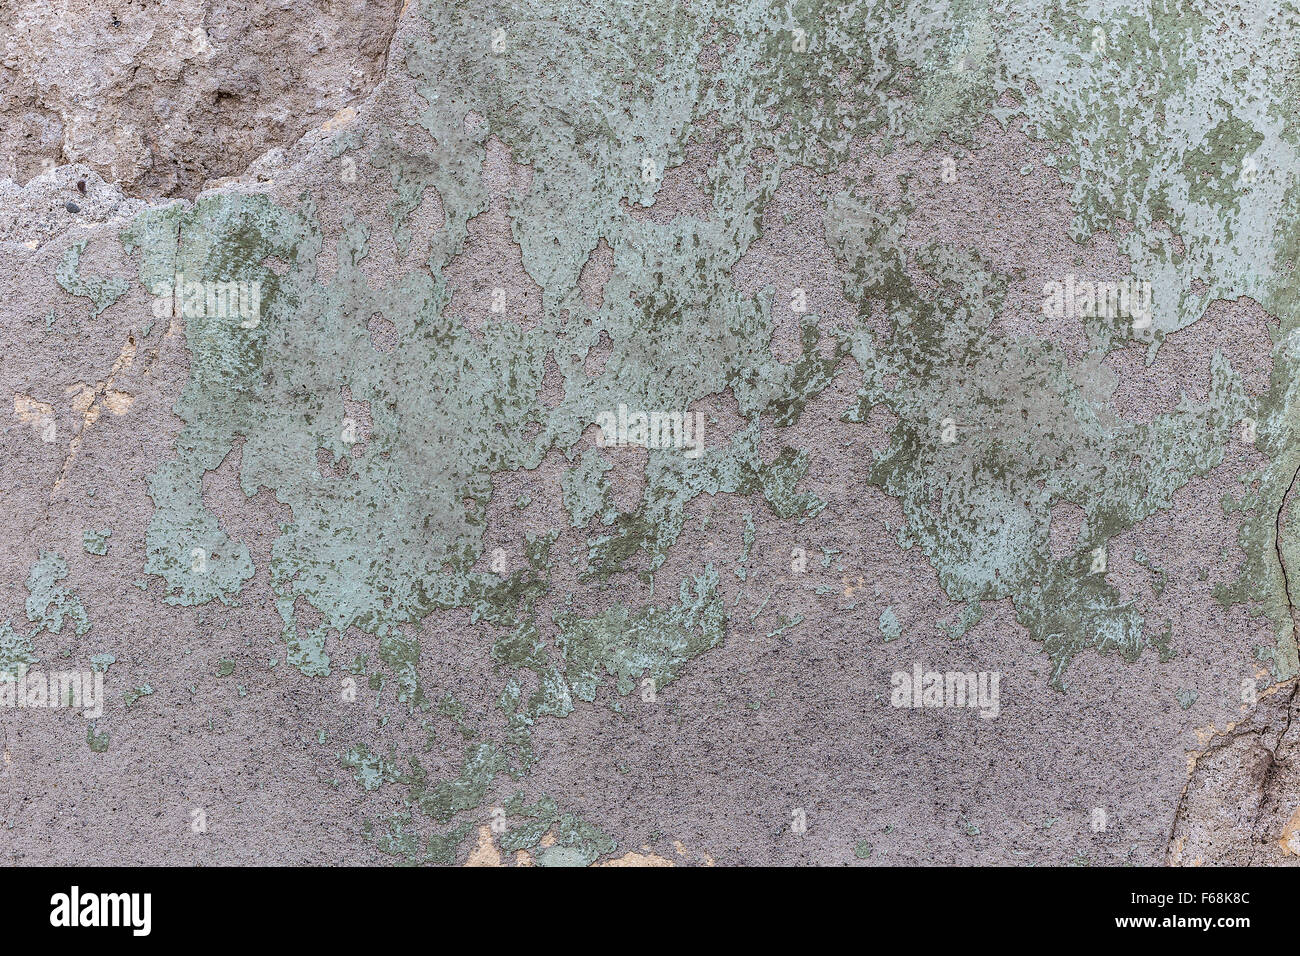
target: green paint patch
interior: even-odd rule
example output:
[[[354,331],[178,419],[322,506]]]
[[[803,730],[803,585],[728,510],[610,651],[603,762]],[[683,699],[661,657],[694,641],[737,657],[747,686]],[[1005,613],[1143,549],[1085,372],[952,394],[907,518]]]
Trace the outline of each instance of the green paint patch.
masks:
[[[879,619],[879,628],[886,643],[896,640],[902,635],[902,627],[891,605],[886,607],[881,613]]]
[[[401,781],[408,779],[397,770],[394,760],[374,754],[364,745],[356,745],[340,758],[344,765],[354,770],[355,779],[366,791],[377,790],[382,784]]]
[[[89,240],[84,240],[67,248],[61,262],[55,273],[56,280],[63,289],[74,296],[89,298],[92,304],[91,318],[95,318],[115,303],[129,288],[129,283],[121,277],[88,276],[81,273],[80,259]]]
[[[27,581],[28,596],[26,606],[28,620],[36,625],[33,634],[43,631],[57,634],[61,632],[65,619],[70,619],[77,637],[90,631],[91,625],[80,598],[57,583],[68,576],[68,568],[65,560],[57,553],[41,552],[39,559],[31,568]]]
[[[86,738],[90,751],[97,753],[105,753],[109,748],[111,737],[110,732],[106,731],[100,733],[96,731],[94,722],[88,725]]]
[[[108,548],[108,539],[112,534],[111,529],[97,530],[87,530],[83,532],[83,545],[87,553],[95,555],[106,555]]]
[[[38,660],[29,637],[16,632],[13,628],[11,622],[0,623],[0,680],[11,681],[18,679],[28,668]]]
[[[530,822],[510,829],[499,838],[502,848],[508,852],[536,849],[547,833],[552,833],[556,841],[537,854],[537,865],[542,866],[588,866],[602,856],[612,853],[617,849],[617,844],[600,830],[572,814],[561,814],[553,798],[543,796],[533,805],[525,805],[523,794],[519,791],[506,804],[503,811],[510,816],[531,818]]]
[[[1295,273],[1300,190],[1286,180],[1297,156],[1286,47],[1236,29],[1207,44],[1218,19],[1176,2],[1124,14],[1071,4],[998,19],[986,4],[702,3],[680,8],[535,3],[525,18],[499,4],[423,0],[419,12],[434,28],[400,51],[421,101],[412,131],[359,128],[336,139],[335,156],[358,149],[392,186],[387,215],[402,274],[379,283],[368,224],[352,219],[327,237],[309,195],[288,206],[235,191],[146,210],[121,235],[146,291],[169,295],[176,280],[258,283],[260,315],[185,317],[189,372],[175,409],[183,425],[172,456],[152,474],[144,571],[175,605],[238,604],[255,572],[250,548],[204,504],[203,477],[234,456],[244,495],[267,489],[288,511],[270,548],[269,574],[288,662],[309,678],[332,674],[326,642],[354,628],[371,644],[352,671],[414,713],[435,708],[463,737],[459,772],[436,782],[359,742],[342,758],[366,792],[390,783],[408,788],[406,808],[367,830],[380,849],[412,863],[452,862],[495,778],[529,772],[535,721],[565,718],[612,682],[613,697],[672,684],[690,661],[723,642],[729,620],[713,567],[690,561],[675,602],[604,606],[612,589],[661,575],[700,496],[731,495],[787,524],[817,521],[827,504],[806,488],[821,458],[792,437],[805,409],[843,369],[861,377],[834,441],[853,436],[879,406],[893,415],[887,446],[846,463],[853,479],[880,489],[903,509],[899,548],[919,548],[962,613],[939,626],[955,641],[982,620],[985,602],[1005,599],[1049,659],[1056,688],[1079,652],[1172,655],[1172,625],[1157,633],[1095,562],[1095,553],[1173,502],[1176,492],[1219,466],[1242,418],[1259,422],[1260,486],[1235,504],[1246,565],[1216,596],[1273,621],[1275,644],[1259,651],[1281,678],[1298,669],[1286,578],[1300,581],[1300,512],[1284,497],[1300,463],[1295,431],[1300,279]],[[1011,337],[999,324],[1020,281],[968,249],[907,239],[922,176],[900,177],[901,199],[845,184],[839,165],[856,150],[942,147],[969,160],[989,117],[1021,120],[1071,192],[1076,240],[1104,231],[1155,299],[1147,361],[1213,299],[1251,297],[1279,316],[1268,394],[1252,397],[1221,354],[1209,361],[1210,391],[1136,425],[1118,416],[1103,363],[1134,340],[1130,322],[1088,318],[1082,357],[1054,335]],[[833,328],[813,314],[798,319],[798,354],[778,362],[771,341],[787,310],[770,286],[746,295],[732,276],[762,235],[783,174],[810,174],[854,317]],[[482,168],[495,139],[528,174],[505,199],[511,237],[541,303],[523,324],[498,313],[472,329],[450,308],[449,266],[494,198]],[[454,609],[489,631],[497,710],[472,729],[457,698],[421,681],[441,652],[421,622]],[[553,451],[566,457],[560,492],[564,528],[538,528],[539,509],[527,511],[522,568],[507,573],[490,552],[488,509],[501,477],[535,471]],[[632,457],[579,444],[599,417],[621,406],[679,413],[712,406],[697,457],[677,447],[647,447]],[[540,865],[581,865],[613,850],[613,840],[549,802],[502,841],[532,849],[555,827],[559,838],[537,856]],[[43,630],[90,628],[61,558],[43,554],[29,577],[28,619]],[[717,145],[697,183],[699,209],[667,216],[657,197],[706,132]],[[100,314],[127,291],[123,280],[81,275],[83,243],[67,251],[55,278]],[[1052,506],[1068,500],[1086,513],[1076,550],[1057,559],[1049,545]],[[602,239],[614,259],[599,305],[584,300],[577,278]],[[425,199],[435,194],[444,214],[420,263],[406,261]],[[552,548],[563,530],[575,536],[576,585],[552,588]],[[0,667],[35,661],[30,639],[0,630]],[[745,510],[737,577],[747,581],[757,521]],[[349,401],[370,409],[365,445],[348,434]],[[903,632],[892,606],[878,620],[886,642]],[[83,539],[90,554],[106,553],[108,530]],[[381,351],[370,323],[391,325],[392,346]],[[641,493],[628,505],[614,493],[631,477]],[[779,637],[803,619],[792,612],[767,636]],[[316,626],[298,619],[300,599],[321,616]],[[484,41],[508,22],[503,49]],[[1095,26],[1111,45],[1092,49]]]
[[[725,632],[725,614],[716,589],[718,576],[711,566],[693,580],[681,582],[679,601],[666,609],[648,605],[633,613],[620,606],[590,619],[562,613],[555,618],[561,633],[556,641],[565,661],[565,677],[574,695],[587,702],[595,701],[597,688],[607,675],[616,677],[616,693],[626,696],[644,674],[660,690],[678,677],[685,662],[722,642]]]

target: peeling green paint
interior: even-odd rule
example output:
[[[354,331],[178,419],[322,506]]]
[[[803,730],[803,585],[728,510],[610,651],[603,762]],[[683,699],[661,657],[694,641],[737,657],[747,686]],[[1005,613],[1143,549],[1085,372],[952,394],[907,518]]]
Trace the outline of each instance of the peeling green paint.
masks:
[[[90,750],[95,753],[103,753],[108,751],[111,740],[111,734],[107,731],[100,733],[96,731],[95,724],[92,722],[87,725],[87,732],[86,736],[87,744]]]
[[[92,304],[91,319],[95,318],[114,304],[130,287],[128,282],[120,276],[88,276],[81,273],[80,260],[89,240],[83,240],[68,247],[60,264],[55,273],[56,280],[63,289],[74,296],[89,298]]]
[[[626,697],[642,674],[653,680],[655,689],[663,688],[678,676],[683,663],[722,642],[725,631],[725,615],[716,591],[718,576],[711,566],[693,581],[681,583],[679,602],[665,610],[651,605],[631,614],[626,608],[614,608],[593,619],[560,614],[555,621],[561,630],[556,642],[565,660],[565,676],[574,694],[584,701],[595,701],[596,689],[607,675],[616,677],[616,693]]]
[[[0,680],[12,681],[21,676],[30,665],[36,663],[38,659],[29,638],[14,631],[11,622],[0,623]]]
[[[1279,84],[1290,55],[1234,29],[1210,57],[1196,55],[1219,19],[1178,0],[1105,14],[1084,2],[1007,11],[982,0],[935,4],[714,2],[674,10],[423,1],[419,12],[435,29],[401,52],[422,99],[417,126],[340,137],[334,156],[355,148],[389,177],[388,229],[405,260],[420,205],[433,191],[445,213],[426,260],[383,285],[367,274],[372,228],[357,220],[327,238],[309,196],[290,208],[238,192],[148,209],[121,236],[147,291],[166,294],[180,277],[261,283],[262,314],[251,328],[228,316],[185,320],[190,375],[174,410],[184,424],[174,455],[151,476],[146,566],[175,605],[236,604],[256,571],[247,543],[233,539],[203,503],[202,477],[235,454],[244,495],[266,488],[292,512],[272,544],[269,573],[289,662],[308,678],[331,675],[330,641],[353,627],[371,642],[377,669],[354,668],[413,712],[435,706],[468,741],[458,775],[432,782],[415,762],[406,774],[359,742],[342,758],[368,792],[390,783],[408,788],[408,808],[371,832],[381,849],[412,862],[450,862],[472,823],[427,832],[415,812],[442,827],[481,805],[497,776],[528,773],[536,720],[563,719],[607,684],[623,698],[644,678],[660,691],[726,636],[728,620],[713,567],[691,560],[676,602],[579,611],[553,594],[551,549],[563,528],[527,532],[521,570],[481,572],[494,476],[534,470],[553,449],[569,459],[560,484],[566,525],[585,536],[576,606],[589,609],[629,575],[651,583],[678,546],[691,504],[704,495],[746,497],[784,523],[816,522],[827,504],[805,488],[817,458],[784,437],[838,372],[861,376],[840,430],[850,436],[881,406],[896,418],[887,447],[850,464],[856,476],[898,501],[906,519],[897,544],[920,549],[960,613],[939,625],[956,640],[982,620],[985,601],[1011,600],[1018,621],[1051,659],[1051,684],[1063,690],[1070,659],[1084,651],[1169,657],[1178,635],[1152,626],[1093,563],[1097,551],[1173,502],[1174,493],[1220,464],[1242,418],[1259,422],[1260,490],[1237,504],[1246,566],[1217,596],[1272,620],[1276,645],[1259,650],[1280,679],[1298,671],[1286,576],[1300,569],[1300,516],[1285,496],[1300,465],[1295,436],[1300,278],[1281,266],[1297,258],[1296,130]],[[901,200],[819,184],[825,233],[857,316],[837,329],[805,315],[793,362],[773,356],[774,293],[742,294],[731,275],[762,234],[763,215],[788,171],[831,177],[856,143],[884,153],[945,142],[964,157],[989,114],[1053,148],[1047,160],[1070,191],[1076,241],[1106,231],[1154,294],[1147,363],[1213,299],[1251,296],[1278,316],[1270,391],[1254,399],[1225,358],[1213,358],[1210,395],[1135,425],[1117,416],[1103,359],[1134,339],[1124,322],[1086,321],[1089,354],[1077,361],[1049,337],[1012,338],[995,327],[1016,281],[968,248],[904,241],[920,188],[904,175]],[[531,328],[503,318],[472,331],[450,314],[445,272],[491,199],[481,170],[495,137],[532,178],[506,200],[512,240],[542,299]],[[615,502],[612,454],[579,444],[597,416],[619,406],[686,411],[721,394],[741,425],[728,435],[710,427],[703,455],[647,449],[642,494],[624,510]],[[490,652],[505,728],[470,730],[456,699],[423,687],[421,621],[452,608],[495,630]],[[699,188],[706,213],[648,220],[665,177],[699,141],[708,118],[720,145]],[[53,584],[68,572],[56,555],[29,584],[28,618],[57,634],[66,613],[89,628],[79,601]],[[592,862],[614,844],[553,804],[539,817],[562,831],[538,864]],[[127,287],[79,274],[82,245],[69,249],[56,278],[102,313]],[[1061,501],[1082,506],[1086,524],[1073,552],[1057,560],[1049,549],[1050,511]],[[577,277],[602,239],[615,261],[598,308],[581,298]],[[344,388],[372,414],[363,453],[344,437]],[[381,353],[367,328],[374,315],[393,323],[398,347]],[[745,581],[757,526],[747,510],[737,575]],[[558,406],[540,399],[548,358],[563,379]],[[1297,34],[1294,11],[1272,7],[1258,20]],[[336,239],[337,270],[322,280],[316,258]],[[700,64],[721,36],[729,40],[716,75]],[[892,605],[878,619],[886,642],[902,636]],[[316,628],[298,621],[299,599],[323,616]],[[585,362],[608,340],[603,368],[590,373]],[[803,619],[795,613],[766,635],[776,639]],[[500,51],[484,40],[509,23]]]
[[[901,625],[891,605],[886,607],[879,616],[879,628],[886,642],[891,642],[901,637],[902,631]]]
[[[89,529],[83,532],[83,545],[87,553],[95,555],[106,555],[108,550],[108,539],[112,534],[111,529],[95,530]]]
[[[43,631],[60,634],[66,617],[72,619],[75,633],[79,636],[89,632],[91,625],[80,599],[70,591],[56,583],[68,576],[67,562],[58,554],[53,552],[41,552],[38,561],[31,567],[27,580],[28,597],[26,603],[27,619],[36,625],[33,634]]]

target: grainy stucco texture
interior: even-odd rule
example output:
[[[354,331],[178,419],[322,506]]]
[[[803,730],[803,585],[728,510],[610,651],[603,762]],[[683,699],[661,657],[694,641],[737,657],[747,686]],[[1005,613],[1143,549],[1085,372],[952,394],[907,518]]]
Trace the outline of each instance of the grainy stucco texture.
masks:
[[[0,1],[0,389],[6,408],[0,443],[0,850],[6,863],[633,865],[824,864],[1286,864],[1300,861],[1300,743],[1295,602],[1300,595],[1300,272],[1300,9],[1293,0],[1109,2],[493,2]],[[103,696],[67,707],[70,680]]]

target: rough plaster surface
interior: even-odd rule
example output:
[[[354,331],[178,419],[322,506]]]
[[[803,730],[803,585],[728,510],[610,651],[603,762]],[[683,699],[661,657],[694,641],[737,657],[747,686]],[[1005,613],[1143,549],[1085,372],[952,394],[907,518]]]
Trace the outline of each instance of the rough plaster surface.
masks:
[[[670,8],[587,3],[0,3],[6,37],[0,93],[0,272],[3,276],[0,669],[25,690],[35,674],[100,672],[103,711],[0,704],[0,845],[6,862],[563,865],[1296,863],[1300,858],[1296,634],[1300,199],[1297,112],[1300,11],[1294,3],[699,3]],[[914,668],[997,676],[996,716],[962,706],[897,707],[896,684]],[[1046,290],[1066,281],[1150,283],[1149,315],[1054,313]],[[703,450],[610,444],[618,406],[703,421]],[[236,296],[187,303],[187,284]]]

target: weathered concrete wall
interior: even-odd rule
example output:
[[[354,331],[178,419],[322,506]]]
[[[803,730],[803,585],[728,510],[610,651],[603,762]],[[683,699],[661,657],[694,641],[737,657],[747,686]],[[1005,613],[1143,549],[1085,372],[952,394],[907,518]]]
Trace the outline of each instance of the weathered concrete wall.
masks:
[[[14,404],[3,438],[0,670],[26,676],[0,688],[0,811],[16,862],[84,862],[963,863],[1293,862],[1300,784],[1291,720],[1296,678],[1298,209],[1296,87],[1300,11],[1295,4],[697,3],[675,6],[528,3],[86,4],[0,4],[6,30],[0,247],[5,287],[0,386]],[[6,706],[55,673],[100,674],[101,709]],[[933,678],[973,674],[971,707]]]

